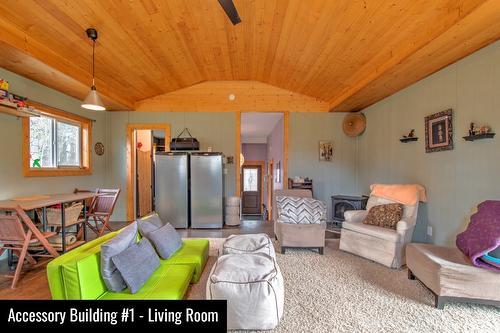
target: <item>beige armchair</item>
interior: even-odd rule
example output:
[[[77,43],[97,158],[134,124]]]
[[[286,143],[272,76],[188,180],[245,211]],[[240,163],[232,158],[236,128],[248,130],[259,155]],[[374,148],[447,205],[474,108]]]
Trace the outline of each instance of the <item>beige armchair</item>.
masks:
[[[399,268],[405,264],[405,245],[411,242],[413,232],[416,222],[418,210],[418,202],[414,205],[403,205],[403,219],[397,223],[396,230],[372,225],[362,224],[369,210],[374,206],[391,203],[395,203],[393,201],[372,195],[368,200],[366,210],[345,211],[344,215],[345,221],[343,221],[340,242],[340,250],[355,254],[377,262],[392,268]]]
[[[279,242],[281,247],[281,253],[285,253],[286,248],[317,248],[319,253],[323,254],[325,243],[325,236],[326,224],[325,222],[318,224],[293,224],[281,222],[277,213],[276,196],[286,196],[306,198],[312,198],[312,194],[310,190],[305,190],[297,189],[295,190],[278,190],[274,191],[272,212],[273,212],[274,230],[276,238]]]

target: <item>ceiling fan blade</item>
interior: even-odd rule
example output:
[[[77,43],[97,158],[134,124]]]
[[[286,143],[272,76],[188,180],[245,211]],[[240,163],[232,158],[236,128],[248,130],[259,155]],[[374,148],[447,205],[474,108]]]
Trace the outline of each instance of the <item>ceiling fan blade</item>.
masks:
[[[232,0],[218,0],[220,4],[224,10],[231,21],[233,25],[235,25],[241,22],[241,20],[238,13],[236,8]]]

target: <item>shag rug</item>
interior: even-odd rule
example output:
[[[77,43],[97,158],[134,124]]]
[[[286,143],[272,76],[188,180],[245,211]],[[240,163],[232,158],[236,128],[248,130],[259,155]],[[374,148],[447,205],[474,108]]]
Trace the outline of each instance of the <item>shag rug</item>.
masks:
[[[338,250],[338,239],[327,240],[325,251],[323,256],[308,250],[288,250],[284,255],[277,253],[277,260],[283,274],[285,285],[285,301],[283,317],[278,327],[270,332],[461,332],[500,332],[500,309],[494,307],[453,303],[447,304],[443,310],[434,309],[434,296],[417,280],[408,280],[406,269],[394,270],[362,258]],[[199,283],[192,286],[188,294],[188,299],[205,299],[205,288],[208,275],[216,259],[217,251],[225,239],[210,239],[210,258]]]

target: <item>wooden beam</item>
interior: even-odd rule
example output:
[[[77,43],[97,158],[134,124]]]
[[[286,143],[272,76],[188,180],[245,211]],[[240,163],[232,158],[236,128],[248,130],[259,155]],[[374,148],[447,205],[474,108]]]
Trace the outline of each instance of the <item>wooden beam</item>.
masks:
[[[72,59],[67,59],[62,56],[31,37],[28,31],[24,31],[0,16],[0,51],[2,54],[0,61],[0,66],[53,88],[64,92],[78,99],[83,99],[88,93],[92,80],[91,71],[83,69],[73,62]],[[96,83],[99,93],[107,104],[109,108],[120,110],[131,110],[134,104],[131,100],[125,97],[126,95],[115,87],[111,87],[105,82],[96,77]]]
[[[422,33],[405,43],[394,48],[385,49],[381,49],[378,55],[373,60],[362,66],[352,75],[355,79],[354,84],[351,84],[334,97],[329,100],[329,107],[331,111],[335,111],[336,107],[351,96],[355,94],[380,77],[419,50],[423,48],[440,36],[453,26],[460,23],[462,20],[479,8],[481,4],[476,5],[464,3],[458,3],[449,8],[450,12],[443,20],[442,24],[437,24],[429,25],[428,29],[422,31]],[[380,62],[380,59],[389,57],[387,60]],[[489,0],[493,2],[499,0]]]
[[[329,112],[329,106],[327,102],[312,97],[303,95],[257,81],[207,81],[183,89],[140,101],[135,106],[135,111],[188,112],[232,112],[236,111],[247,112],[282,112],[286,111],[305,112]],[[230,100],[230,95],[234,95],[234,100]]]

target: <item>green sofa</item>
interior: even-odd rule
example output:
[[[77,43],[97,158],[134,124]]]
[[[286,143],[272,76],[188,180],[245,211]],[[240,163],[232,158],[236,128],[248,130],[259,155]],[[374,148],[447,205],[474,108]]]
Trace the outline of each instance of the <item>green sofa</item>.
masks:
[[[163,299],[174,300],[183,299],[190,283],[197,283],[205,266],[208,257],[209,241],[204,239],[193,239],[183,240],[183,246],[167,260],[160,260],[160,266],[141,289],[135,294],[131,294],[128,289],[122,292],[114,292],[108,291],[100,273],[100,247],[119,232],[112,232],[85,244],[51,261],[47,267],[48,282],[53,299],[58,300],[70,299],[75,300],[101,299],[105,300],[130,299]]]

